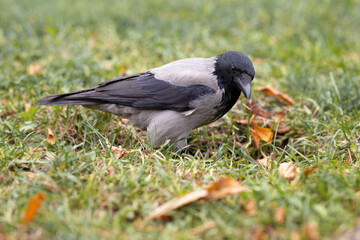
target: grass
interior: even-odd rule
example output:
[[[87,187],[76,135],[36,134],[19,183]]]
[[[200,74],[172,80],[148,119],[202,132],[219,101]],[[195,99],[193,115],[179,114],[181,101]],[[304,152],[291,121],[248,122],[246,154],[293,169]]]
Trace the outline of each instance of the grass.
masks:
[[[360,170],[360,97],[359,50],[359,1],[232,1],[102,1],[20,1],[0,0],[0,180],[0,238],[59,239],[167,239],[171,238],[240,239],[314,239],[335,236],[357,226],[360,209]],[[98,83],[115,77],[162,65],[173,60],[188,57],[211,57],[229,50],[243,51],[253,59],[256,71],[252,97],[258,105],[272,111],[285,108],[282,103],[255,91],[259,87],[269,84],[294,98],[296,104],[286,112],[293,130],[285,134],[278,134],[272,143],[262,142],[259,151],[250,139],[248,126],[234,124],[234,119],[247,118],[249,114],[242,96],[235,108],[220,121],[193,131],[191,144],[196,146],[194,155],[177,155],[166,146],[159,150],[152,150],[146,143],[146,135],[119,118],[111,115],[78,107],[52,107],[35,105],[36,100],[49,94],[66,92],[94,86]],[[177,196],[203,187],[225,176],[231,176],[249,188],[246,192],[217,201],[199,202],[183,207],[171,213],[170,219],[153,221],[144,229],[135,224],[150,214],[155,207]],[[316,171],[308,176],[299,176],[292,185],[279,176],[277,168],[280,163],[290,161],[302,169],[318,164]],[[28,201],[37,192],[43,192],[47,197],[38,213],[28,226],[20,227]],[[118,160],[107,148],[106,144],[121,146],[129,152]],[[253,161],[273,154],[273,167],[267,171]],[[191,230],[213,220],[217,225],[206,233],[196,234]],[[43,73],[30,75],[27,69],[32,64],[40,64]],[[56,145],[47,143],[47,128],[51,128],[56,136]],[[285,221],[277,221],[275,215],[279,208],[286,208]],[[25,113],[25,106],[28,102],[32,107]]]

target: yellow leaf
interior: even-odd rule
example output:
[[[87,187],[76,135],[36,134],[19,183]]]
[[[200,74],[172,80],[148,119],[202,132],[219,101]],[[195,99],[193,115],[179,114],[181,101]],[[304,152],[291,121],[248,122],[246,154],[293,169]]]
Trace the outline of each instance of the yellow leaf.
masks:
[[[29,200],[27,209],[26,209],[23,220],[21,224],[22,226],[26,226],[30,221],[32,221],[40,207],[41,207],[43,201],[45,200],[46,196],[42,193],[37,193]]]
[[[258,150],[260,147],[260,138],[255,132],[251,131],[251,134],[254,139],[255,144]]]
[[[273,133],[271,129],[269,128],[265,128],[258,125],[255,125],[251,126],[252,133],[253,132],[257,135],[258,135],[260,139],[266,142],[271,142],[273,138]]]
[[[48,128],[47,142],[48,142],[53,145],[55,144],[55,138],[54,134],[50,128]]]

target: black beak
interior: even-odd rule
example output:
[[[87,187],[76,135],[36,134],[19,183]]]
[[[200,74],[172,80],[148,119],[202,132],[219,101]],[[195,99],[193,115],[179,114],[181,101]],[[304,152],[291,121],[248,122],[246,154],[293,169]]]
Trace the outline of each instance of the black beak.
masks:
[[[249,100],[251,95],[251,82],[253,78],[250,75],[246,74],[241,74],[241,77],[237,77],[236,76],[235,81],[237,85],[243,93],[245,97]]]

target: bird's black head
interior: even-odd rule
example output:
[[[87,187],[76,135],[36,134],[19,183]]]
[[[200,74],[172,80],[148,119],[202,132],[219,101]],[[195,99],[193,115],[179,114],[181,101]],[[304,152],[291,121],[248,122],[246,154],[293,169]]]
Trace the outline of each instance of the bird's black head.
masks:
[[[238,52],[230,51],[219,55],[216,58],[215,69],[214,73],[218,78],[220,88],[229,87],[235,87],[242,92],[243,92],[246,98],[249,99],[251,94],[251,82],[255,75],[255,70],[251,61],[245,54]]]

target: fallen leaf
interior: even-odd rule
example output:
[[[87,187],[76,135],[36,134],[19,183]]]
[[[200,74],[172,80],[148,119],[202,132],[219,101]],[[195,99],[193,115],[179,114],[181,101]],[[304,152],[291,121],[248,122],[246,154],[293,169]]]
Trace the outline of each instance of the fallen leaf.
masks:
[[[281,123],[280,123],[277,129],[276,129],[278,134],[284,134],[291,131],[293,129],[290,127],[286,127]]]
[[[348,149],[348,154],[349,154],[347,158],[345,159],[345,163],[349,164],[353,162],[352,159],[350,150],[348,147],[347,151]]]
[[[284,207],[279,207],[281,208],[277,208],[275,214],[274,218],[277,223],[279,224],[283,224],[285,220],[286,214],[286,208]]]
[[[253,100],[250,101],[246,103],[248,104],[246,104],[250,109],[252,113],[266,118],[271,116],[272,114],[273,113],[269,112],[262,108],[257,105],[257,103]]]
[[[256,240],[265,240],[269,239],[268,235],[263,231],[258,229],[256,229],[252,234],[252,235],[251,239]]]
[[[258,125],[253,125],[252,127],[251,125],[251,130],[255,132],[260,138],[262,140],[266,142],[271,142],[273,138],[273,133],[271,129],[269,128],[265,128]]]
[[[116,146],[111,146],[111,149],[109,144],[108,146],[107,144],[107,148],[110,149],[110,150],[114,155],[116,159],[120,159],[120,158],[125,156],[129,154],[130,153],[136,152],[134,151],[136,150],[127,149],[123,149],[122,146],[114,147]]]
[[[253,137],[255,141],[255,142],[258,149],[260,145],[259,143],[259,139],[260,139],[266,142],[271,142],[273,138],[273,133],[271,129],[269,128],[265,128],[258,125],[252,125],[251,128],[251,134]]]
[[[0,118],[4,118],[4,117],[13,115],[17,112],[13,111],[8,111],[0,113]]]
[[[32,221],[40,207],[41,207],[43,201],[45,200],[46,196],[42,193],[37,193],[29,200],[27,209],[26,209],[23,220],[21,223],[22,226],[24,226],[28,225],[29,222]]]
[[[260,147],[260,138],[255,132],[251,131],[251,136],[253,137],[255,144],[258,150]]]
[[[29,108],[31,107],[31,103],[25,103],[25,112],[28,113],[29,113]]]
[[[223,198],[229,195],[233,195],[245,191],[246,187],[243,186],[235,180],[229,177],[225,177],[216,182],[211,185],[206,189],[202,190],[198,190],[175,198],[161,205],[154,210],[145,220],[145,224],[154,219],[159,218],[164,215],[167,215],[168,212],[202,199],[207,200],[214,200],[218,199]]]
[[[216,227],[217,223],[213,220],[208,222],[207,222],[200,226],[192,229],[191,231],[190,229],[190,233],[193,235],[198,235],[203,234],[207,232],[213,228]]]
[[[282,119],[282,121],[280,121],[279,125],[274,121],[270,119],[267,119],[257,115],[252,115],[252,117],[250,120],[250,125],[264,125],[269,128],[274,127],[274,130],[277,131],[278,134],[284,134],[292,130],[292,129],[293,128],[285,126],[289,123],[286,123],[290,120],[286,119]],[[234,122],[243,125],[247,125],[249,124],[249,120],[247,119],[235,119]]]
[[[253,61],[254,63],[258,63],[259,64],[263,62],[263,59],[261,58],[254,58]]]
[[[318,167],[318,165],[316,164],[312,166],[311,167],[304,170],[303,172],[306,177],[315,171]]]
[[[249,202],[245,204],[245,209],[247,213],[251,216],[255,216],[256,214],[256,204],[255,200],[253,200],[249,201]]]
[[[29,180],[33,180],[40,177],[41,175],[38,173],[36,173],[28,171],[27,172],[23,172],[23,175]]]
[[[319,233],[317,225],[312,223],[307,223],[304,228],[304,232],[306,237],[306,239],[312,240],[316,240],[319,239]]]
[[[233,195],[244,191],[245,187],[240,184],[239,182],[234,179],[230,177],[225,177],[216,182],[207,188],[208,192],[208,195],[204,198],[214,200],[218,199],[223,198],[229,195]]]
[[[113,177],[115,174],[115,168],[113,166],[109,166],[107,172],[108,172],[108,176],[111,177]]]
[[[272,156],[269,156],[265,157],[266,158],[256,160],[258,163],[266,169],[270,168],[269,167],[269,163],[272,159]]]
[[[264,87],[262,87],[257,89],[258,91],[264,93],[266,95],[274,96],[281,100],[282,101],[287,104],[292,105],[295,103],[293,99],[289,96],[286,94],[280,92],[274,89],[272,86],[268,85]]]
[[[50,128],[48,128],[47,142],[48,142],[53,145],[55,144],[55,138],[54,134]]]
[[[297,166],[292,162],[284,162],[280,164],[278,170],[279,175],[283,178],[290,181],[294,179],[295,179],[296,175],[300,173],[300,168]]]
[[[208,192],[207,190],[198,190],[200,191],[195,191],[179,197],[177,197],[161,205],[154,210],[145,220],[145,222],[148,222],[156,218],[158,218],[167,213],[178,208],[196,201],[201,199],[207,196]]]
[[[293,240],[301,240],[301,237],[300,233],[293,231],[292,231],[290,235],[290,239]]]
[[[37,74],[37,75],[42,73],[42,68],[40,64],[32,64],[27,67],[27,72],[29,75],[33,75]]]
[[[285,114],[284,112],[280,112],[276,113],[273,117],[273,118],[275,122],[279,122],[283,117]]]
[[[355,52],[350,52],[346,54],[347,57],[352,60],[356,60],[355,61],[359,59],[359,54]]]

